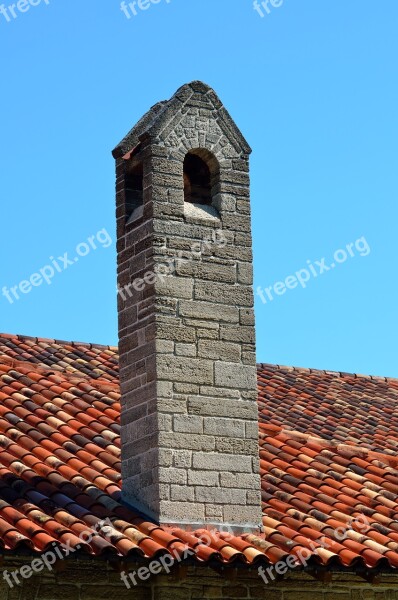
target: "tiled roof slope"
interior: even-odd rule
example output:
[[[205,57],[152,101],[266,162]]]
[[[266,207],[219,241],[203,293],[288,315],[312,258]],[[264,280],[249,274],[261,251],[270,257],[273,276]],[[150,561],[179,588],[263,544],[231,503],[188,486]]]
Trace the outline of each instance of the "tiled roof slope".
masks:
[[[259,375],[258,379],[259,391],[260,419],[262,423],[281,424],[286,428],[317,436],[329,441],[352,444],[384,453],[396,454],[398,450],[398,380],[385,378],[269,365],[259,365]]]
[[[316,565],[360,570],[398,567],[398,470],[393,453],[397,439],[398,382],[393,381],[259,365],[260,445],[264,533],[228,538],[222,533],[212,535],[210,547],[200,541],[201,529],[188,534],[178,529],[165,529],[145,520],[120,503],[120,395],[118,379],[118,357],[117,348],[6,335],[0,335],[0,543],[4,553],[15,553],[20,550],[41,552],[55,542],[66,544],[84,554],[126,557],[152,557],[162,553],[183,551],[187,543],[195,560],[234,564],[273,563],[305,548],[316,548],[323,535],[328,547],[317,549],[312,560]],[[108,516],[113,524],[106,536],[95,534],[89,545],[78,537]],[[354,519],[365,516],[369,525],[365,531]],[[344,540],[337,534],[342,528],[348,531]]]

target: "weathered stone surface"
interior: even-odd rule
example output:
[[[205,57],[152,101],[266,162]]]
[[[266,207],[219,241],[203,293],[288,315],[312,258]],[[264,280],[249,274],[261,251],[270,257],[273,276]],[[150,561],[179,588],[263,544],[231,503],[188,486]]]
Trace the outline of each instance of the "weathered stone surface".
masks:
[[[220,326],[218,322],[196,319],[188,318],[184,318],[182,323],[190,328],[196,328],[195,334],[197,340],[199,327],[201,329],[210,329],[217,332],[217,337]]]
[[[177,265],[176,272],[177,274],[185,277],[205,279],[218,282],[221,281],[227,283],[236,283],[236,268],[232,265],[225,265],[208,263],[204,264],[199,262],[185,262]]]
[[[195,394],[199,393],[199,386],[196,384],[184,383],[180,383],[176,382],[173,384],[172,382],[168,382],[168,383],[175,392],[181,394]]]
[[[157,397],[170,398],[172,397],[173,387],[173,386],[172,382],[166,381],[157,381],[156,383],[157,393]]]
[[[220,397],[238,399],[241,397],[241,392],[237,390],[234,390],[222,388],[203,385],[204,386],[200,386],[200,394],[204,396],[211,397]]]
[[[226,306],[208,302],[184,301],[180,301],[179,310],[180,315],[184,317],[206,320],[229,323],[239,323],[239,310],[233,306]]]
[[[216,419],[210,417],[206,417],[203,419],[204,423],[204,433],[209,435],[213,435],[218,438],[227,436],[229,437],[244,438],[245,434],[245,421],[239,421],[235,419],[220,418]]]
[[[217,362],[215,364],[215,385],[229,388],[248,389],[252,389],[256,383],[256,371],[255,367],[244,365],[236,365],[235,363]]]
[[[191,486],[197,486],[195,485],[204,486],[212,486],[219,487],[220,483],[220,474],[218,471],[198,470],[190,470],[188,473],[188,484]],[[234,486],[227,486],[230,487],[236,487]]]
[[[240,310],[240,324],[253,326],[254,324],[254,309],[244,308]]]
[[[219,336],[219,332],[217,327],[217,329],[197,328],[196,329],[197,340],[203,339],[210,340],[218,340]]]
[[[176,342],[190,343],[194,343],[196,340],[195,330],[184,327],[179,324],[174,325],[167,323],[157,322],[156,334],[158,339],[174,340]]]
[[[220,339],[223,340],[243,343],[246,344],[254,344],[255,340],[255,332],[253,327],[247,326],[222,325],[220,327]]]
[[[173,394],[171,398],[162,399],[159,401],[158,410],[167,413],[176,414],[178,413],[183,414],[187,414],[187,397],[183,396],[183,397]]]
[[[167,515],[168,521],[172,523],[175,522],[200,523],[205,521],[205,512],[204,505],[196,502],[189,502],[165,501],[161,500],[159,508],[160,514]]]
[[[252,288],[248,286],[244,286],[221,284],[217,282],[203,281],[195,281],[194,295],[194,299],[230,305],[232,304],[242,306],[253,307],[253,295]]]
[[[247,524],[248,529],[255,529],[256,525],[261,521],[261,513],[260,506],[229,505],[223,505],[223,513],[224,519],[226,523],[233,523],[237,521],[243,524]]]
[[[169,355],[159,355],[157,361],[157,374],[160,379],[190,383],[209,384],[213,382],[213,363],[209,360],[202,360],[185,357],[180,357]]]
[[[156,341],[156,351],[162,353],[166,353],[170,354],[174,353],[174,342],[171,340],[164,340],[160,339]]]
[[[199,340],[198,345],[198,357],[216,360],[221,360],[233,362],[240,362],[241,358],[241,345],[221,341],[211,340]]]
[[[220,417],[229,417],[241,419],[253,420],[255,415],[257,419],[257,406],[251,401],[245,401],[226,398],[217,398],[196,396],[188,397],[188,410],[189,414],[194,414],[203,416]]]
[[[193,467],[198,469],[216,471],[214,470],[223,471],[230,471],[246,473],[251,473],[251,457],[245,456],[241,456],[213,453],[207,453],[199,452],[193,455]]]
[[[175,354],[178,356],[195,357],[196,355],[196,345],[192,344],[176,343],[175,348]]]
[[[169,467],[168,468],[160,467],[158,471],[159,475],[159,481],[163,483],[169,483],[183,485],[187,484],[187,473],[186,469],[180,469]]]
[[[190,469],[192,465],[192,452],[188,450],[173,450],[172,453],[173,461],[173,465],[178,468]],[[189,476],[189,470],[188,473]]]
[[[174,417],[174,421],[173,425],[174,431],[182,433],[186,433],[203,434],[203,418],[198,416],[177,415]],[[205,432],[207,433],[212,434],[211,432]]]
[[[237,280],[238,282],[243,284],[252,285],[253,283],[253,268],[251,263],[238,263],[238,276]]]
[[[246,502],[247,505],[251,505],[258,506],[261,502],[261,491],[258,489],[254,489],[251,491],[247,491],[247,495]],[[253,488],[257,488],[257,485],[253,484]]]
[[[156,293],[162,296],[169,296],[174,298],[178,298],[191,299],[193,296],[193,280],[185,278],[181,278],[173,276],[167,276],[163,277],[158,277],[156,284]]]
[[[224,472],[220,474],[220,485],[223,487],[227,487],[238,488],[240,487],[248,489],[255,489],[258,484],[258,475],[256,474],[232,473]]]
[[[246,494],[245,490],[229,488],[203,487],[197,486],[199,487],[195,487],[195,499],[201,503],[218,503],[223,505],[229,505],[233,504],[244,505],[246,502]]]
[[[194,502],[195,498],[195,492],[194,488],[187,485],[171,485],[171,492],[170,497],[171,501],[184,502]]]
[[[122,580],[120,571],[103,560],[93,562],[81,558],[77,561],[72,557],[56,569],[43,571],[26,580],[20,578],[21,584],[10,589],[4,580],[1,590],[1,599],[12,600],[105,600],[114,598],[140,600],[287,600],[397,600],[397,578],[395,573],[383,573],[382,583],[378,585],[367,582],[354,573],[344,573],[334,572],[331,584],[314,579],[308,572],[290,570],[281,578],[271,578],[265,567],[264,574],[270,580],[265,583],[256,568],[235,570],[235,564],[227,565],[223,578],[206,564],[187,567],[184,562],[178,563],[172,571],[149,576],[145,581],[140,576],[146,577],[148,564],[130,562],[121,564],[131,588]],[[207,517],[210,522],[220,522],[224,517],[221,505],[207,503],[205,512],[194,512],[198,524]],[[9,556],[4,558],[3,568],[10,572],[18,570],[26,561]],[[188,516],[191,502],[176,501],[170,504],[178,503],[176,509]],[[240,511],[244,507],[236,507],[243,518],[251,515]],[[163,510],[169,509],[168,500],[164,500]],[[174,495],[180,493],[175,486]],[[205,533],[202,539],[206,544]]]
[[[163,448],[182,449],[204,451],[214,451],[215,447],[215,440],[214,436],[190,434],[185,433],[173,432],[169,433],[165,432],[159,432],[159,443]]]
[[[255,348],[252,278],[249,172],[249,147],[213,91],[198,81],[181,88],[171,100],[152,110],[128,135],[117,149],[117,216],[118,282],[120,287],[131,286],[119,301],[120,366],[122,416],[123,496],[140,510],[156,517],[162,523],[183,522],[201,524],[226,521],[236,525],[260,523],[260,499],[254,492],[259,489],[258,470],[256,383],[254,372]],[[195,190],[189,164],[196,161],[185,155],[191,151],[206,163],[211,175],[211,184]],[[133,203],[140,201],[139,190],[130,195],[130,182],[125,176],[142,161],[145,202],[131,215]],[[242,474],[240,482],[230,474]],[[131,159],[127,153],[136,148]],[[141,135],[150,127],[150,135]]]
[[[258,452],[258,440],[254,440],[238,439],[231,437],[217,437],[216,442],[216,450],[223,453],[232,453],[235,455],[241,454],[248,455],[252,455],[256,452]]]

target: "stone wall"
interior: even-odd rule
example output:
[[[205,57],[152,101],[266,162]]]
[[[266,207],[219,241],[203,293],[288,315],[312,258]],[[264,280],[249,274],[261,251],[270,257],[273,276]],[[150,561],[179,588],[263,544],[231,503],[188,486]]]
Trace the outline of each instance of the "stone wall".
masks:
[[[354,574],[334,574],[331,584],[324,584],[306,574],[289,574],[284,579],[267,586],[263,585],[255,571],[250,573],[240,570],[226,569],[223,576],[216,573],[209,567],[196,567],[182,568],[169,574],[153,577],[150,581],[128,590],[120,579],[120,575],[104,562],[82,562],[68,561],[67,565],[62,565],[63,570],[55,573],[46,572],[24,581],[23,585],[10,589],[4,581],[0,581],[0,600],[192,600],[250,600],[254,599],[275,600],[398,600],[398,575],[383,575],[379,585],[370,585]],[[9,570],[26,563],[7,560],[3,567]]]

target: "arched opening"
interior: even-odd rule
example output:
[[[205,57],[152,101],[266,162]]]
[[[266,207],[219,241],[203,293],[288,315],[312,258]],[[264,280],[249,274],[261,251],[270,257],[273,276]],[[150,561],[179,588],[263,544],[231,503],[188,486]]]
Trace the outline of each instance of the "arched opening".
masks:
[[[190,152],[185,156],[183,169],[184,175],[184,200],[191,203],[205,205],[212,205],[212,178],[210,169],[208,165],[201,157],[196,154]]]
[[[137,208],[143,205],[143,163],[138,163],[126,174],[125,183],[125,198],[127,219],[129,219]]]

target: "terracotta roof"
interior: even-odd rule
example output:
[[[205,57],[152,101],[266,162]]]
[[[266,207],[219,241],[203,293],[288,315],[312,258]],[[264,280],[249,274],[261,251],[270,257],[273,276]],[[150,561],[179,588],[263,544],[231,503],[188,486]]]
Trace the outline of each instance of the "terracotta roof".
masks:
[[[258,365],[258,374],[260,422],[282,425],[286,428],[314,435],[332,442],[352,444],[384,453],[396,454],[398,450],[398,380],[379,377],[268,365]]]
[[[398,381],[299,369],[259,365],[260,447],[264,533],[228,538],[222,533],[211,535],[211,546],[200,540],[203,530],[189,532],[163,528],[140,517],[120,503],[120,398],[117,348],[0,334],[0,541],[3,553],[40,552],[56,543],[69,543],[71,548],[90,555],[150,558],[170,551],[183,553],[186,543],[192,550],[193,560],[238,564],[272,563],[309,548],[315,565],[360,570],[398,568],[398,466],[394,454],[397,444]],[[89,545],[78,537],[107,517],[113,522],[104,535],[95,533]],[[328,547],[318,549],[322,536]]]

